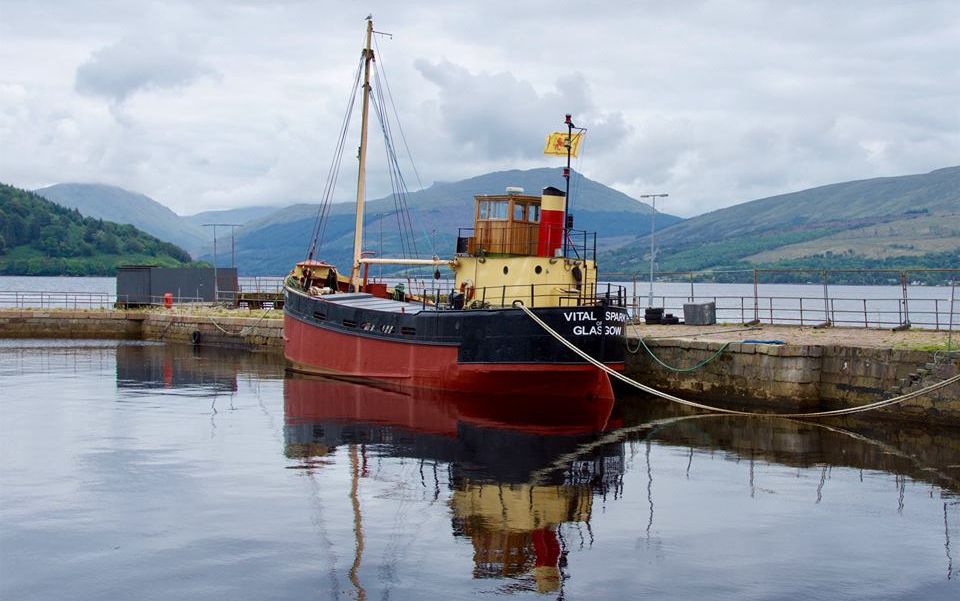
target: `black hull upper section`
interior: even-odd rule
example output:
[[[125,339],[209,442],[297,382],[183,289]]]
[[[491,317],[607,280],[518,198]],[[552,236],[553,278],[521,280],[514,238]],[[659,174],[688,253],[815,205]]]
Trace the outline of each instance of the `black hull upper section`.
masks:
[[[425,308],[407,309],[413,306],[408,303],[390,306],[393,301],[382,301],[380,310],[355,306],[347,302],[352,299],[362,300],[369,295],[333,295],[325,297],[312,297],[288,288],[285,292],[284,312],[296,319],[317,327],[351,335],[421,345],[444,345],[458,347],[458,363],[559,363],[580,364],[585,362],[533,321],[520,308],[472,309],[462,310]],[[599,305],[592,307],[564,307],[534,308],[535,314],[561,335],[592,357],[605,363],[623,363],[625,350],[624,337],[627,314],[625,308],[609,305]]]

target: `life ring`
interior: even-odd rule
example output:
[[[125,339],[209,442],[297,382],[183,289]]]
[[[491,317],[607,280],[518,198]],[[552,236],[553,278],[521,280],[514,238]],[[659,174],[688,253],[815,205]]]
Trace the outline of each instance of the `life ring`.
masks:
[[[475,288],[471,280],[464,280],[460,286],[460,291],[464,296],[465,302],[468,302],[474,298]]]

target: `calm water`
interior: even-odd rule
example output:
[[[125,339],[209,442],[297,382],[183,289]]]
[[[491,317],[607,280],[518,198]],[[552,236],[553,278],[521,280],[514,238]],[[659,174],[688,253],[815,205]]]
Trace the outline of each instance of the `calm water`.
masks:
[[[484,399],[408,395],[325,380],[285,378],[281,366],[261,357],[170,346],[107,342],[0,341],[0,599],[283,599],[563,598],[780,599],[960,599],[960,432],[867,421],[831,422],[830,427],[780,420],[691,416],[643,397],[624,397],[615,404],[552,411],[549,399]]]

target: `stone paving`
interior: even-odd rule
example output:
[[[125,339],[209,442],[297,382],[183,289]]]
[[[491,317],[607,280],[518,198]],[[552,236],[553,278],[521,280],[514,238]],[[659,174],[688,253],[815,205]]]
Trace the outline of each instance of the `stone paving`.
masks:
[[[719,342],[734,342],[746,339],[781,340],[790,345],[829,345],[870,348],[883,348],[913,350],[929,350],[946,349],[949,332],[917,329],[894,331],[887,329],[843,328],[838,327],[816,328],[809,326],[775,325],[763,324],[751,327],[728,324],[709,326],[663,325],[642,325],[628,326],[628,336],[658,339],[684,339]],[[960,350],[960,324],[956,324],[952,336],[952,350]]]

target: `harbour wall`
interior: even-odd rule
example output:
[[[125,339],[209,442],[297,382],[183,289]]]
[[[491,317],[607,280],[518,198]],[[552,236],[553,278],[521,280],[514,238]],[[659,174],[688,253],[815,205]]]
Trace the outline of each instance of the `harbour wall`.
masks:
[[[47,311],[29,310],[0,310],[0,338],[133,339],[195,344],[281,354],[283,349],[282,319],[244,318],[170,312],[154,312],[111,310],[51,310]]]
[[[960,373],[960,357],[926,351],[834,345],[784,345],[733,343],[724,347],[724,343],[678,338],[647,340],[650,351],[674,370],[660,365],[635,339],[629,340],[625,373],[647,385],[679,396],[707,400],[719,400],[780,411],[789,410],[806,411],[836,409],[858,406],[917,390]],[[885,416],[928,421],[947,421],[960,424],[960,382],[935,392],[877,411]],[[711,358],[715,357],[697,370],[679,372]]]
[[[672,371],[659,364],[633,339],[629,339],[627,356],[625,374],[643,383],[681,397],[743,404],[777,411],[828,409],[852,407],[915,390],[960,373],[960,356],[946,357],[927,351],[828,344],[799,344],[777,345],[736,343],[728,344],[677,337],[647,340],[648,347],[665,364],[682,369],[718,355],[702,367],[692,371]],[[137,339],[192,344],[283,354],[283,328],[282,319],[150,311],[90,310],[0,310],[0,338],[74,338]],[[882,410],[883,416],[960,425],[960,383]]]

